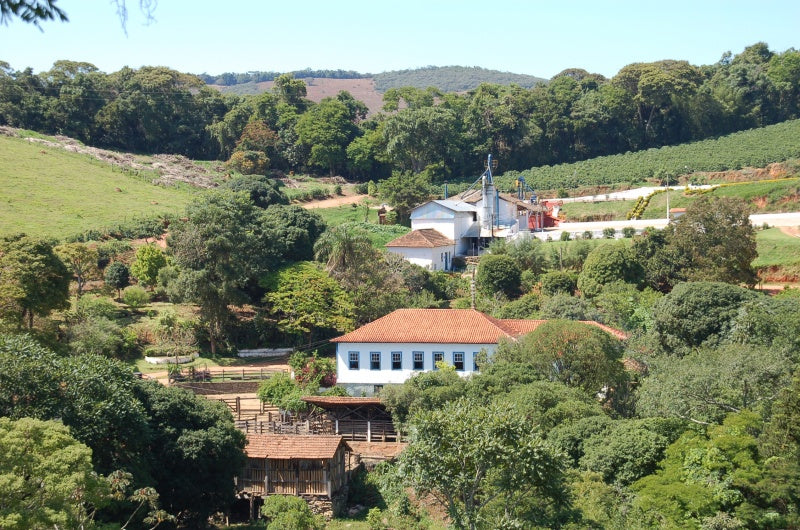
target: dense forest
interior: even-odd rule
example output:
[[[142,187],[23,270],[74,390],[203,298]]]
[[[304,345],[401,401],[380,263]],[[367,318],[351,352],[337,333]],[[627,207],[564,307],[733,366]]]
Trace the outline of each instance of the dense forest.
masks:
[[[182,154],[193,158],[231,160],[233,169],[247,173],[305,171],[342,175],[358,180],[378,180],[396,172],[425,173],[434,181],[480,173],[482,161],[490,151],[501,164],[501,171],[516,171],[701,140],[797,118],[800,110],[800,51],[775,52],[759,42],[736,55],[726,52],[716,64],[700,66],[673,60],[629,64],[610,79],[578,69],[566,70],[547,82],[526,89],[518,85],[483,84],[463,94],[446,92],[437,88],[394,87],[385,91],[383,112],[367,119],[365,106],[345,92],[317,103],[307,100],[305,83],[285,73],[276,77],[274,91],[256,96],[224,96],[205,85],[200,78],[161,67],[126,68],[107,75],[88,63],[58,61],[50,71],[14,70],[8,63],[0,63],[0,124],[71,136],[91,145],[143,153],[164,152]]]

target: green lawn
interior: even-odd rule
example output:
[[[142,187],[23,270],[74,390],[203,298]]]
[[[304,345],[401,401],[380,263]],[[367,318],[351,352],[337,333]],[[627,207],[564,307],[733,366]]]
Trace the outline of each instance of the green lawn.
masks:
[[[628,212],[633,208],[635,201],[603,201],[601,202],[587,202],[565,203],[560,210],[566,215],[567,222],[584,222],[608,220],[624,220]]]
[[[330,208],[313,208],[309,210],[318,213],[329,227],[337,226],[345,223],[360,222],[378,223],[378,215],[377,211],[364,204],[348,204]]]
[[[196,191],[188,186],[174,187],[157,186],[150,183],[155,174],[146,171],[138,175],[99,161],[92,157],[34,143],[16,137],[0,136],[0,235],[22,232],[37,236],[59,238],[128,221],[137,218],[180,213]]]
[[[758,256],[753,262],[753,266],[757,268],[761,267],[778,266],[788,266],[800,264],[800,238],[790,236],[783,233],[777,228],[770,228],[770,229],[758,231],[756,235]]]

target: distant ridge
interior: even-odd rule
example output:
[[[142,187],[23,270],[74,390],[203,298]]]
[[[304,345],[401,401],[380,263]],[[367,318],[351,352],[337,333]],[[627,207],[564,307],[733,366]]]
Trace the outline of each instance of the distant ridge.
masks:
[[[546,82],[548,80],[529,75],[504,72],[477,67],[449,66],[441,67],[430,66],[422,68],[385,72],[374,76],[376,90],[383,92],[391,88],[397,88],[409,86],[424,89],[433,86],[444,92],[461,92],[471,90],[478,87],[482,83],[499,84],[503,85],[516,84],[525,88],[530,88],[537,84]]]
[[[429,66],[421,68],[391,71],[373,75],[344,70],[317,70],[307,69],[288,72],[300,79],[374,79],[376,92],[382,93],[389,89],[409,86],[422,89],[434,87],[444,92],[463,92],[476,88],[482,83],[488,83],[505,85],[516,84],[525,88],[530,88],[539,83],[548,82],[545,79],[529,75],[504,72],[477,67],[451,66]],[[225,73],[217,75],[202,74],[198,76],[206,83],[214,86],[224,93],[255,94],[263,92],[266,88],[265,84],[272,81],[281,74],[273,71],[252,71],[244,73]]]

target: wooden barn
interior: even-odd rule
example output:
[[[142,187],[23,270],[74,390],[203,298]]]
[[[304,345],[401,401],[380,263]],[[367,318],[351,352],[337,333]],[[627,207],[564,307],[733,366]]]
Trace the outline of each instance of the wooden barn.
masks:
[[[245,448],[247,463],[237,481],[238,490],[251,496],[261,497],[273,494],[308,496],[332,499],[346,485],[348,460],[350,449],[347,443],[341,436],[318,435],[247,434],[247,444]]]

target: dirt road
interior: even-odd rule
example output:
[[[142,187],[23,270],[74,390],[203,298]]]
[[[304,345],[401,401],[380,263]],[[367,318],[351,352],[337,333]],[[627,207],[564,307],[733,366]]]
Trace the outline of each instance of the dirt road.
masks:
[[[330,208],[348,204],[357,204],[370,196],[365,194],[363,195],[341,196],[303,204],[303,207],[307,209],[324,208]]]

